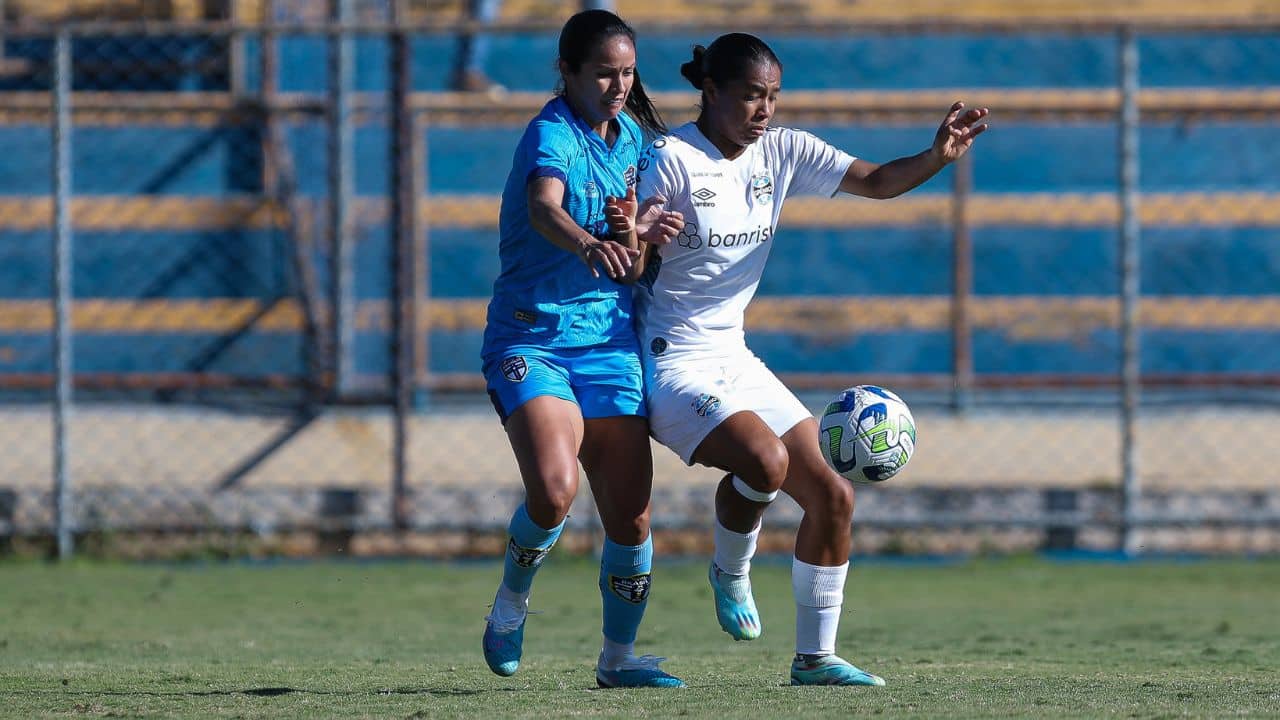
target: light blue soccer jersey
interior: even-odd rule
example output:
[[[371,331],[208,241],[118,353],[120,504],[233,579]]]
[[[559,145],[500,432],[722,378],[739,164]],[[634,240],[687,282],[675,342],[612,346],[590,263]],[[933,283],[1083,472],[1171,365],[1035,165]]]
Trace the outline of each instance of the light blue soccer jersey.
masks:
[[[528,183],[537,177],[558,177],[565,185],[564,208],[577,224],[596,237],[607,238],[609,233],[604,215],[605,197],[625,195],[627,187],[635,185],[642,134],[636,122],[624,114],[619,116],[620,133],[612,147],[589,129],[561,96],[549,101],[527,128],[515,152],[510,173],[503,192],[500,220],[500,271],[489,306],[482,355],[489,356],[515,344],[552,348],[572,348],[634,342],[631,289],[604,276],[595,279],[580,259],[541,236],[530,224],[526,192]]]

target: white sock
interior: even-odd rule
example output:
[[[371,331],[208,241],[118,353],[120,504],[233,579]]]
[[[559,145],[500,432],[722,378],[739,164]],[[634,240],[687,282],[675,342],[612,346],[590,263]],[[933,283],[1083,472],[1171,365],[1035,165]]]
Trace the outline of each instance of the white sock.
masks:
[[[750,562],[755,553],[762,523],[758,523],[754,529],[745,534],[735,532],[724,527],[717,518],[714,529],[714,562],[722,572],[733,575],[747,575],[750,568]]]
[[[492,610],[494,615],[502,618],[519,617],[528,612],[529,591],[518,593],[508,589],[504,584],[500,583],[495,598]]]
[[[811,565],[793,557],[793,570],[792,574],[793,594],[797,607],[796,638],[796,653],[801,654],[834,654],[843,596],[843,592],[848,569],[848,563],[833,567]]]
[[[602,649],[599,660],[599,666],[606,670],[616,670],[628,658],[634,656],[634,643],[616,643],[604,636]]]

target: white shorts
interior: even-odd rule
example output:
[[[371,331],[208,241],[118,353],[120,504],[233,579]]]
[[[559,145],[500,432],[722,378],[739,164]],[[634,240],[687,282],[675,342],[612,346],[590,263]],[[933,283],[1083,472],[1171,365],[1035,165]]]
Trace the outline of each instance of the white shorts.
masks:
[[[743,411],[754,411],[779,437],[813,415],[754,354],[745,348],[729,356],[679,358],[679,362],[656,367],[649,361],[645,363],[646,396],[651,432],[654,438],[678,454],[685,463],[691,465],[693,453],[710,432],[730,416]]]

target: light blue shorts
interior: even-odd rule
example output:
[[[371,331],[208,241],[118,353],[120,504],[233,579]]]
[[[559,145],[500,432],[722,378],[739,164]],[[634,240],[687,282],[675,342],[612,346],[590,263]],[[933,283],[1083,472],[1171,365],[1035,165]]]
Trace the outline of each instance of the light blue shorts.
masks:
[[[643,387],[643,375],[637,346],[610,346],[583,348],[553,349],[528,346],[513,346],[485,357],[482,369],[490,398],[503,423],[521,406],[535,397],[551,396],[577,403],[585,419],[621,416],[647,416]]]

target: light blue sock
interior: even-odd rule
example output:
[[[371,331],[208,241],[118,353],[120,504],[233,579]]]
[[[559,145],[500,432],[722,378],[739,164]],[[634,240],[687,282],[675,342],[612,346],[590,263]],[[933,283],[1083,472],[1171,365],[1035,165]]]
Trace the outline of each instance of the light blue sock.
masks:
[[[532,521],[528,514],[526,506],[522,503],[515,511],[509,524],[509,541],[504,566],[503,585],[513,593],[528,593],[535,574],[563,530],[564,522],[551,529],[544,529]]]
[[[603,635],[611,642],[627,645],[633,644],[647,604],[651,579],[652,552],[652,540],[650,535],[642,544],[635,546],[618,545],[606,537],[601,562],[601,570],[599,583],[603,602]]]

